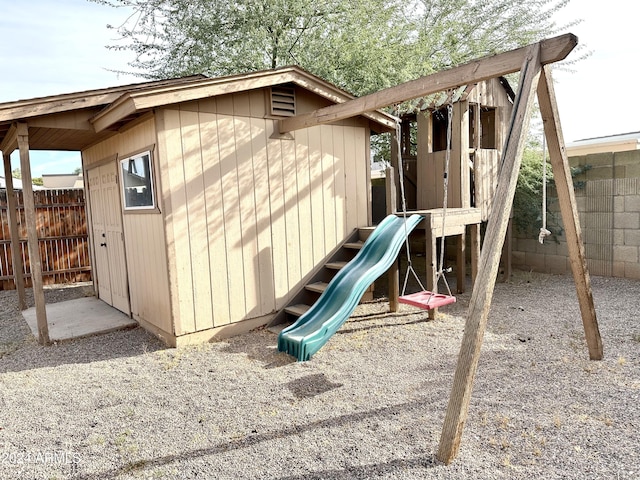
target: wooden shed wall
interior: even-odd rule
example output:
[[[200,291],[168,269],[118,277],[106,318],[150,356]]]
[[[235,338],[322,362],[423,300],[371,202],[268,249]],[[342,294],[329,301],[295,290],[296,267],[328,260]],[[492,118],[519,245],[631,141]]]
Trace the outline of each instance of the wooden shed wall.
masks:
[[[291,135],[273,135],[278,123],[266,113],[268,90],[256,90],[182,105],[157,112],[158,135],[162,161],[161,172],[165,210],[176,335],[181,335],[271,314],[284,306],[291,291],[355,228],[369,223],[369,130],[359,121],[350,121],[343,125],[326,125],[298,131]],[[298,90],[297,107],[299,113],[325,102]]]
[[[170,301],[163,215],[159,213],[125,213],[123,217],[123,224],[130,295],[131,311],[134,318],[151,324],[168,333],[173,332],[169,301]],[[157,143],[154,120],[152,118],[83,151],[83,160],[85,168],[89,169],[93,165],[98,164],[104,159],[117,154],[121,158]],[[157,180],[158,149],[152,153]],[[161,191],[156,181],[156,192]]]

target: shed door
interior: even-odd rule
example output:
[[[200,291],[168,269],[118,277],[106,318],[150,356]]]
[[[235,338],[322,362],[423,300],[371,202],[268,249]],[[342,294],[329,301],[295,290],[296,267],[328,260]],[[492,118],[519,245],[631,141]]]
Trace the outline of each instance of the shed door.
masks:
[[[130,310],[122,218],[116,161],[88,170],[88,177],[95,259],[95,274],[98,285],[99,298],[126,314],[130,314]]]

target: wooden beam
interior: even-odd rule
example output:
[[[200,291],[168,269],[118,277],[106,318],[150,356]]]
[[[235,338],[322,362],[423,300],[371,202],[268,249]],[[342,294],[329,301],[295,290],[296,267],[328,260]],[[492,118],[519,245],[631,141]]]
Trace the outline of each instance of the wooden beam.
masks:
[[[30,261],[30,266],[37,321],[39,343],[46,345],[50,343],[43,286],[42,271],[42,265],[40,255],[36,221],[35,204],[32,185],[32,179],[30,165],[28,127],[26,123],[17,123],[17,139],[20,156],[21,172],[23,187],[23,197],[28,237],[27,241]]]
[[[538,100],[541,113],[551,161],[566,238],[572,272],[576,286],[578,299],[590,357],[591,360],[601,360],[603,356],[603,347],[598,326],[592,291],[579,219],[570,168],[563,138],[550,68],[545,66],[538,87]]]
[[[520,69],[532,45],[492,56],[482,58],[460,66],[426,76],[337,105],[328,106],[309,113],[280,120],[280,134],[316,125],[338,121],[398,103],[468,84],[475,83],[515,72]],[[567,34],[544,40],[538,43],[541,52],[540,56],[542,65],[563,60],[577,46],[577,37],[572,34]]]
[[[17,221],[18,210],[13,183],[10,154],[3,152],[4,169],[6,185],[7,207],[11,244],[13,272],[14,281],[18,295],[18,304],[21,311],[27,309],[26,300],[21,249]]]
[[[10,155],[18,147],[17,142],[17,129],[15,124],[12,124],[9,130],[0,144],[0,150],[5,154]]]
[[[522,71],[519,92],[515,100],[509,132],[507,136],[503,153],[501,170],[480,258],[478,276],[473,290],[451,394],[441,435],[437,458],[447,465],[456,457],[459,450],[463,427],[466,421],[474,378],[478,363],[500,261],[501,254],[513,201],[518,174],[526,141],[526,136],[536,88],[541,70],[541,45],[537,44],[528,48]]]

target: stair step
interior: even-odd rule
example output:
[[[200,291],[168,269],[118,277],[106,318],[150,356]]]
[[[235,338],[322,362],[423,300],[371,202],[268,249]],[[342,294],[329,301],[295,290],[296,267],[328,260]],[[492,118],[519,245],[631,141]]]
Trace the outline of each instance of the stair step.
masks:
[[[309,284],[306,285],[305,288],[310,291],[320,293],[324,292],[328,285],[328,283],[327,283],[319,281]]]
[[[366,241],[371,234],[375,229],[377,227],[373,226],[369,226],[371,227],[360,227],[358,230],[358,234],[360,241]]]
[[[290,314],[298,317],[305,313],[310,307],[309,305],[303,304],[295,304],[297,305],[293,305],[285,307],[285,311]]]
[[[331,269],[335,270],[339,270],[345,266],[348,262],[342,261],[338,261],[334,262],[329,262],[325,264],[325,267]]]
[[[360,250],[362,247],[364,243],[365,242],[359,241],[355,242],[348,242],[344,244],[344,247],[350,249]]]

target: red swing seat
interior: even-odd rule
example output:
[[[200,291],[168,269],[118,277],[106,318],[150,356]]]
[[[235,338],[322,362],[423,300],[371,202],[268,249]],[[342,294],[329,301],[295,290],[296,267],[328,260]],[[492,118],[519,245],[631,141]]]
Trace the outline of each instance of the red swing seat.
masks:
[[[434,293],[427,291],[421,291],[412,294],[404,295],[399,297],[399,302],[402,303],[418,307],[426,310],[430,310],[456,302],[456,296]]]

